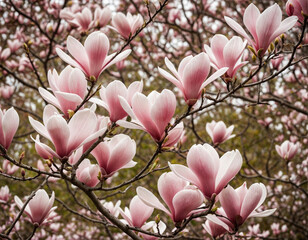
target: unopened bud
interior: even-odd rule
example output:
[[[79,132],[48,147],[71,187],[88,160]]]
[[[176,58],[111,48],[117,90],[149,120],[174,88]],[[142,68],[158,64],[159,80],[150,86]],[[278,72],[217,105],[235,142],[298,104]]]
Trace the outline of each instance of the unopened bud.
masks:
[[[274,43],[276,47],[279,43],[279,38],[276,38],[274,42]]]
[[[27,44],[25,42],[24,45],[23,45],[26,52],[29,53],[29,49]]]
[[[280,37],[282,41],[283,43],[285,39],[285,35],[283,33]]]
[[[263,50],[265,50],[261,48],[261,49],[258,50],[257,55],[260,59],[262,56]]]
[[[254,55],[256,56],[257,55],[254,48],[253,47],[248,45],[247,48],[248,46],[248,48],[253,54]]]
[[[50,169],[52,166],[52,162],[50,160],[46,160],[46,163]]]
[[[67,112],[68,112],[69,118],[70,118],[74,115],[74,111],[69,109]]]
[[[253,55],[252,57],[252,61],[255,62],[257,58],[256,55]]]
[[[22,152],[19,157],[19,162],[20,164],[25,156],[25,152]]]
[[[160,158],[157,158],[152,165],[149,171],[153,171],[151,170],[155,169],[156,165],[157,166],[159,159]]]
[[[73,1],[68,1],[67,6],[69,7],[73,5]]]
[[[26,170],[22,169],[21,172],[22,177],[24,178],[25,176],[25,171]]]
[[[98,176],[97,175],[98,180],[102,181],[103,179],[101,171],[99,171]]]
[[[274,51],[275,47],[275,46],[272,42],[270,45],[270,52]]]
[[[1,167],[0,169],[0,173],[3,173],[3,169]]]
[[[160,215],[158,213],[155,218],[155,223],[158,224],[159,224],[160,220]]]

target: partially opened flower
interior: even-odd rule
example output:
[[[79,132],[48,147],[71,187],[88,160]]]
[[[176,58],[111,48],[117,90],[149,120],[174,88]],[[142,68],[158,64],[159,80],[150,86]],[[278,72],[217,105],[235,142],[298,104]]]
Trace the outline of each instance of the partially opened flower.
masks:
[[[6,149],[8,149],[17,130],[19,125],[19,117],[16,111],[12,106],[11,108],[6,111],[2,111],[0,108],[0,144]]]
[[[144,230],[148,230],[152,228],[153,232],[157,234],[157,233],[162,234],[163,234],[166,229],[166,224],[164,222],[160,221],[157,223],[154,221],[150,221],[142,226],[143,231]],[[145,234],[140,232],[139,235],[142,236],[143,239],[148,240],[155,240],[159,238],[151,235]]]
[[[206,126],[206,130],[213,142],[213,144],[219,144],[224,142],[229,139],[234,137],[236,135],[231,135],[234,128],[234,127],[232,124],[231,126],[227,128],[224,122],[222,121],[217,122],[213,120],[211,123],[207,123]]]
[[[120,213],[120,210],[121,200],[119,200],[115,203],[117,204],[113,204],[113,202],[108,202],[104,200],[102,200],[101,203],[104,207],[108,209],[113,216],[118,217]]]
[[[213,194],[218,195],[222,190],[234,177],[239,171],[242,165],[242,159],[241,155],[238,150],[226,152],[220,159],[218,154],[214,148],[208,144],[201,145],[199,144],[197,145],[193,145],[190,149],[187,156],[187,163],[188,167],[182,165],[176,164],[169,164],[172,171],[178,176],[190,182],[195,185],[201,190],[203,194],[207,199],[211,199]]]
[[[4,172],[5,173],[9,175],[11,175],[15,173],[19,168],[17,165],[11,164],[9,160],[5,159],[3,161],[2,169]]]
[[[279,5],[275,3],[274,5],[269,7],[261,13],[257,7],[252,3],[246,8],[244,13],[243,20],[244,24],[252,36],[252,38],[248,35],[244,29],[235,21],[228,17],[224,17],[228,25],[239,34],[246,38],[253,47],[257,55],[261,57],[265,54],[267,50],[270,45],[278,36],[287,31],[291,28],[296,24],[298,17],[294,16],[289,17],[282,21],[282,13]]]
[[[79,104],[81,104],[87,92],[87,82],[84,75],[80,69],[76,68],[72,68],[71,66],[67,66],[59,75],[55,69],[52,71],[48,70],[48,81],[52,91],[55,94],[53,95],[45,89],[40,87],[39,91],[41,95],[46,101],[55,106],[59,109],[69,118],[69,110],[75,110]]]
[[[128,115],[126,111],[123,108],[120,103],[119,96],[120,96],[127,100],[128,103],[131,107],[132,98],[136,92],[142,92],[143,86],[143,82],[138,82],[136,81],[130,84],[131,85],[127,88],[120,80],[115,80],[107,85],[107,87],[101,87],[100,92],[100,98],[102,99],[92,98],[90,101],[97,104],[97,105],[102,106],[109,112],[110,119],[112,122],[116,122],[118,120],[122,119]]]
[[[135,155],[136,151],[136,145],[135,141],[128,136],[123,134],[118,134],[110,139],[100,143],[93,149],[91,153],[97,161],[100,167],[102,176],[106,178],[111,176],[117,171],[124,168],[131,168],[137,164],[132,160]]]
[[[101,129],[98,131],[96,131],[97,118],[94,112],[89,109],[80,110],[72,116],[68,124],[65,120],[52,105],[47,105],[44,110],[43,115],[43,119],[44,125],[29,116],[29,121],[32,126],[39,134],[43,136],[49,140],[55,145],[56,151],[52,150],[50,147],[36,139],[32,139],[38,144],[38,146],[53,156],[57,158],[62,158],[69,157],[74,150],[100,136],[106,129]]]
[[[149,133],[155,141],[159,142],[164,138],[165,134],[165,130],[173,116],[175,111],[176,105],[176,99],[174,93],[166,89],[159,93],[153,90],[147,97],[141,93],[137,92],[132,98],[131,107],[127,100],[120,96],[120,102],[123,108],[128,114],[133,121],[129,122],[122,120],[117,121],[118,124],[124,127],[143,130]]]
[[[52,207],[53,205],[55,196],[53,191],[50,199],[49,197],[45,190],[41,189],[39,189],[35,194],[34,196],[29,202],[24,211],[30,218],[31,222],[34,224],[41,225],[46,223],[50,220],[55,216],[53,211],[58,207]],[[22,201],[21,201],[19,197],[15,196],[14,200],[17,205],[21,210],[23,206],[24,205]]]
[[[95,164],[91,164],[90,160],[88,159],[84,159],[78,167],[78,168],[76,171],[76,176],[79,181],[90,187],[95,187],[99,182],[98,176],[99,174],[99,166]]]
[[[97,26],[102,27],[106,26],[110,19],[111,19],[111,15],[112,13],[110,9],[111,8],[106,7],[102,9],[98,7],[98,8],[95,9],[94,16],[94,21]]]
[[[190,186],[188,182],[178,177],[174,173],[171,172],[167,173],[163,173],[158,180],[158,191],[161,197],[169,208],[169,210],[164,206],[152,192],[142,187],[137,187],[137,194],[140,199],[147,205],[161,210],[167,213],[171,217],[174,222],[182,222],[186,218],[190,216],[203,202],[203,198],[202,194],[199,190],[192,186]]]
[[[168,58],[165,58],[165,63],[168,68],[172,73],[173,75],[162,69],[158,68],[160,74],[164,76],[168,80],[178,87],[183,94],[185,100],[188,105],[194,105],[201,95],[203,90],[206,86],[225,73],[229,68],[224,68],[220,69],[207,79],[208,75],[210,71],[210,60],[206,53],[201,53],[194,57],[190,55],[184,58],[180,63],[177,71],[173,65]]]
[[[134,196],[130,203],[129,208],[125,207],[125,211],[124,211],[120,208],[120,213],[130,226],[141,228],[152,214],[154,209],[154,208],[147,205],[142,201],[140,199],[138,196]]]
[[[109,40],[105,34],[97,31],[90,34],[85,41],[84,46],[76,39],[71,36],[68,37],[67,42],[67,48],[69,52],[74,58],[72,58],[61,50],[62,49],[57,48],[56,51],[59,57],[64,61],[72,66],[76,67],[80,69],[89,77],[93,76],[97,80],[99,76],[106,68],[124,59],[130,54],[131,50],[126,50],[119,54],[115,57],[116,53],[107,56],[109,49]],[[110,59],[115,58],[112,60]]]
[[[238,69],[248,63],[247,61],[243,62],[241,60],[244,51],[246,46],[247,41],[243,42],[241,38],[236,36],[232,37],[230,41],[228,38],[221,34],[216,34],[211,41],[211,47],[205,44],[204,48],[209,57],[211,62],[216,70],[218,70],[224,67],[228,67],[228,71],[225,73],[227,78],[231,78],[232,79],[235,75]]]
[[[252,217],[266,217],[274,213],[276,209],[264,210],[266,211],[258,212],[255,210],[260,207],[266,198],[267,195],[265,186],[261,183],[252,184],[248,190],[245,182],[240,188],[234,189],[229,185],[220,193],[219,198],[223,211],[219,213],[224,216],[225,216],[227,220],[223,220],[216,218],[209,218],[214,222],[224,227],[227,225],[232,229],[236,229],[245,222],[246,219]]]
[[[224,234],[227,232],[227,229],[224,227],[220,225],[215,223],[215,222],[208,220],[206,220],[205,224],[202,225],[206,231],[207,232],[213,237],[215,238]]]
[[[280,156],[285,159],[289,161],[290,160],[295,156],[299,148],[299,143],[294,144],[288,140],[285,140],[280,146],[278,145],[275,146],[276,150],[279,155]]]
[[[1,186],[0,193],[0,203],[7,203],[11,195],[10,195],[8,186],[3,186],[2,188]]]
[[[5,98],[3,99],[8,99],[13,95],[15,88],[14,86],[2,86],[4,87],[0,87],[0,97]]]
[[[112,24],[115,29],[125,38],[127,39],[136,32],[136,30],[142,26],[143,24],[143,20],[141,15],[140,14],[134,15],[132,15],[128,12],[126,16],[123,13],[119,12],[117,13],[116,13],[112,19]]]
[[[303,24],[304,22],[304,15],[308,16],[308,1],[306,0],[288,0],[286,4],[286,11],[289,16],[295,15],[296,16],[297,16],[299,21]]]
[[[86,31],[91,28],[93,24],[92,19],[92,13],[90,9],[86,7],[84,7],[82,11],[75,14],[73,16],[72,20],[68,22],[75,24],[74,25],[78,26],[79,30],[82,31]]]

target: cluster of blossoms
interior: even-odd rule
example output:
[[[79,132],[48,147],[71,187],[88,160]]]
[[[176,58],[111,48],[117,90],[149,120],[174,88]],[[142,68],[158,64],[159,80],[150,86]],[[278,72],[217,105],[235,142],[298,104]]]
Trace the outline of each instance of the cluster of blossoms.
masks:
[[[166,224],[160,220],[146,222],[152,216],[154,208],[165,212],[172,220],[178,229],[185,226],[186,221],[205,216],[202,226],[206,232],[215,238],[228,232],[233,234],[250,217],[267,217],[275,212],[276,206],[266,210],[261,206],[268,196],[264,183],[254,183],[248,189],[245,183],[235,189],[229,184],[242,168],[243,159],[239,150],[225,151],[221,157],[217,151],[222,144],[237,136],[233,133],[234,125],[227,127],[223,120],[207,122],[205,128],[213,144],[195,144],[188,149],[186,157],[187,166],[172,162],[168,162],[171,172],[162,172],[157,183],[157,190],[165,205],[157,198],[153,192],[141,186],[136,187],[137,195],[133,197],[128,208],[120,209],[121,201],[114,205],[110,202],[94,201],[93,191],[99,189],[122,169],[135,167],[139,162],[134,160],[137,150],[137,142],[126,134],[129,128],[145,131],[157,145],[157,154],[174,149],[182,143],[184,133],[184,123],[176,116],[177,100],[173,91],[165,89],[160,92],[154,90],[145,96],[143,81],[134,81],[128,86],[118,79],[96,89],[99,94],[99,98],[91,94],[92,89],[101,79],[103,72],[113,65],[122,63],[133,51],[128,49],[108,55],[110,48],[109,38],[102,30],[90,32],[83,44],[72,36],[68,36],[66,43],[68,54],[60,47],[56,48],[57,55],[69,65],[59,73],[54,69],[48,71],[47,80],[50,88],[41,87],[37,89],[42,98],[48,103],[44,108],[41,121],[32,116],[28,118],[33,129],[39,134],[33,139],[37,154],[48,163],[49,172],[41,162],[37,163],[39,174],[49,175],[48,182],[62,178],[84,191],[93,201],[98,210],[112,223],[123,229],[122,224],[142,230],[138,234],[144,239],[156,239],[166,231]],[[230,40],[222,34],[214,35],[209,45],[204,45],[205,52],[184,57],[176,68],[169,57],[165,57],[165,64],[169,71],[158,67],[159,74],[176,86],[182,95],[189,111],[198,109],[198,101],[204,98],[205,88],[212,86],[219,77],[228,84],[235,81],[238,71],[249,62],[242,60],[247,43],[251,46],[251,51],[261,62],[274,40],[297,23],[303,23],[308,13],[306,1],[287,1],[287,13],[291,16],[282,21],[282,13],[277,3],[262,12],[252,3],[245,11],[243,21],[251,36],[232,18],[224,17],[227,24],[247,40],[234,35]],[[143,21],[141,15],[117,13],[111,18],[111,9],[95,9],[94,18],[90,8],[81,8],[69,7],[60,11],[60,17],[79,30],[84,32],[105,27],[111,19],[112,26],[125,40],[130,40],[135,33],[143,27]],[[53,207],[55,195],[53,191],[50,198],[45,190],[39,189],[24,203],[16,195],[14,199],[19,209],[27,214],[31,223],[38,227],[46,224],[57,216]],[[19,125],[19,117],[14,107],[4,111],[0,110],[0,142],[4,156],[7,152]],[[300,148],[299,144],[288,140],[275,147],[279,156],[288,161],[294,158]],[[9,190],[6,185],[0,189],[0,203],[8,203],[10,196]],[[9,163],[14,161],[8,157],[3,168],[5,174],[12,175],[19,168],[13,170]],[[11,47],[0,52],[0,61],[6,60],[13,51]],[[1,89],[1,96],[9,99],[15,88]],[[99,115],[101,107],[107,111],[108,116]],[[260,123],[267,127],[272,123],[268,120]],[[127,129],[119,133],[114,130],[121,127]],[[137,180],[143,177],[144,171],[136,176]],[[180,18],[174,11],[173,21]],[[49,141],[55,147],[51,147],[44,140]],[[154,163],[154,157],[147,165]],[[123,219],[118,221],[120,215]]]

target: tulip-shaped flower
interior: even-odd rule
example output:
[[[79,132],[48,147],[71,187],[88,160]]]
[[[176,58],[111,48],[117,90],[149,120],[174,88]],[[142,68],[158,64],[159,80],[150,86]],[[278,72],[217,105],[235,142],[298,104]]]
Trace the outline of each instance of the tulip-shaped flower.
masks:
[[[213,237],[215,238],[221,235],[226,233],[228,227],[225,227],[227,228],[220,226],[222,225],[216,224],[216,223],[209,220],[206,220],[205,224],[202,225],[206,231],[207,232]]]
[[[101,129],[98,131],[96,131],[97,118],[94,112],[89,109],[80,110],[75,114],[73,115],[68,124],[65,120],[57,111],[56,108],[51,105],[47,105],[44,110],[43,115],[43,119],[44,125],[29,116],[29,121],[32,126],[39,134],[43,136],[49,140],[55,145],[56,151],[53,150],[45,144],[41,143],[38,139],[34,140],[37,144],[37,148],[38,147],[43,149],[53,156],[57,158],[62,158],[69,157],[72,153],[75,150],[81,146],[95,139],[101,135],[106,129]]]
[[[299,148],[299,143],[297,143],[295,144],[287,140],[283,142],[281,146],[277,145],[275,146],[276,150],[279,155],[280,156],[285,159],[289,161],[290,160],[295,156]]]
[[[187,162],[188,168],[182,165],[176,164],[169,164],[172,171],[178,176],[190,182],[198,187],[202,192],[207,199],[211,199],[213,194],[218,195],[221,191],[228,183],[239,171],[241,167],[242,163],[242,159],[241,155],[238,150],[226,152],[220,159],[218,154],[214,148],[208,144],[201,145],[199,144],[197,145],[193,145],[190,149],[187,156]]]
[[[78,168],[76,171],[76,176],[79,181],[90,187],[95,187],[99,182],[98,176],[99,174],[99,166],[95,164],[91,164],[90,160],[88,159],[84,159],[78,167]]]
[[[160,177],[158,181],[158,191],[160,195],[166,204],[168,206],[169,210],[164,206],[152,192],[142,187],[137,187],[137,194],[140,199],[147,205],[161,210],[167,213],[171,217],[174,222],[182,222],[186,218],[190,216],[203,202],[204,198],[199,190],[192,186],[186,181],[178,177],[174,173],[171,172],[167,173],[163,173]]]
[[[168,58],[165,58],[165,63],[168,68],[173,74],[174,76],[162,69],[158,67],[160,74],[164,76],[168,80],[178,87],[183,94],[185,100],[188,105],[194,105],[201,95],[204,88],[213,81],[225,73],[229,69],[225,68],[220,69],[207,79],[208,75],[210,71],[210,60],[206,53],[201,53],[194,57],[190,55],[186,57],[181,61],[177,71],[173,64],[169,60]]]
[[[135,15],[131,15],[130,13],[127,13],[126,17],[123,13],[119,12],[120,13],[116,13],[112,19],[112,24],[116,31],[117,31],[126,39],[127,39],[136,32],[138,28],[140,28],[143,24],[143,20],[141,15],[139,14]]]
[[[75,14],[73,20],[71,21],[69,21],[79,27],[79,30],[84,31],[86,31],[91,28],[93,24],[92,19],[92,13],[90,9],[86,7],[84,7],[82,11]]]
[[[2,188],[1,186],[0,193],[0,203],[7,203],[10,197],[9,189],[8,186],[3,186]]]
[[[130,226],[141,228],[152,214],[154,209],[154,208],[147,205],[142,201],[140,199],[138,196],[134,196],[130,203],[129,208],[125,207],[125,211],[124,211],[120,208],[120,213]]]
[[[0,97],[4,98],[5,99],[9,99],[12,95],[14,93],[15,87],[13,86],[2,86],[4,87],[0,87]]]
[[[298,20],[302,23],[304,23],[304,15],[307,16],[308,16],[308,1],[306,0],[288,0],[286,4],[286,11],[289,16],[290,16],[294,15],[298,17]]]
[[[147,97],[141,93],[137,93],[133,96],[131,106],[129,104],[127,100],[120,96],[120,102],[123,108],[128,114],[132,120],[131,122],[127,122],[123,120],[116,121],[118,124],[124,127],[143,130],[147,132],[151,135],[154,140],[158,142],[162,140],[165,135],[165,130],[173,116],[175,111],[176,105],[176,99],[174,94],[169,90],[165,89],[160,93],[153,91]]]
[[[49,71],[48,74],[48,81],[52,91],[55,94],[53,95],[48,91],[40,87],[39,91],[41,95],[46,101],[60,109],[67,117],[69,116],[68,111],[71,110],[75,110],[78,105],[82,102],[87,92],[87,82],[84,75],[80,69],[74,68],[68,66],[58,75],[57,70]]]
[[[157,234],[157,233],[162,234],[163,234],[166,229],[166,224],[164,222],[160,221],[157,223],[154,221],[150,221],[142,226],[143,231],[144,230],[148,230],[152,228],[153,232]],[[145,234],[140,232],[139,235],[145,240],[155,240],[159,238],[151,235],[149,235]]]
[[[141,80],[141,82],[133,82],[127,89],[125,86],[121,81],[116,80],[108,84],[106,88],[102,87],[99,93],[100,93],[100,98],[102,99],[92,98],[90,101],[95,103],[105,108],[109,113],[110,119],[112,122],[116,122],[118,120],[122,119],[128,115],[127,113],[122,107],[120,103],[119,96],[120,96],[126,99],[129,105],[131,106],[132,98],[136,92],[141,92],[143,88],[143,84]]]
[[[211,62],[216,70],[218,70],[224,67],[228,67],[228,71],[226,73],[226,77],[232,79],[235,75],[238,69],[245,65],[245,64],[249,62],[241,62],[241,58],[244,50],[246,46],[247,41],[243,42],[241,38],[236,36],[232,37],[230,41],[228,38],[221,34],[216,34],[211,41],[211,47],[204,45],[205,50],[209,57]]]
[[[72,66],[76,67],[80,69],[89,77],[93,76],[96,79],[98,79],[99,75],[107,68],[113,64],[122,60],[130,54],[131,50],[126,50],[119,54],[115,57],[116,52],[108,56],[107,56],[109,49],[109,40],[105,34],[97,31],[90,34],[85,41],[84,46],[76,39],[71,36],[68,37],[67,42],[67,48],[69,52],[74,58],[74,59],[68,55],[58,48],[56,50],[59,57],[64,61]],[[115,58],[111,60],[114,56]]]
[[[54,216],[53,211],[58,207],[52,207],[53,205],[55,196],[53,191],[50,199],[49,197],[45,190],[41,189],[36,192],[34,197],[30,200],[24,211],[29,216],[32,223],[40,226],[41,225],[47,223]],[[23,206],[24,205],[22,201],[21,201],[19,197],[15,196],[14,200],[17,205],[21,210]]]
[[[113,202],[108,202],[104,200],[102,200],[101,203],[104,207],[108,209],[111,214],[116,217],[118,217],[120,213],[120,210],[121,200],[119,200],[115,203],[117,204],[113,204]]]
[[[179,142],[184,133],[184,126],[183,122],[180,122],[180,123],[173,128],[173,129],[168,132],[168,136],[166,137],[166,141],[164,142],[162,146],[165,147],[172,147]]]
[[[206,126],[206,130],[215,145],[218,144],[222,143],[229,139],[233,138],[236,135],[231,135],[234,128],[234,126],[233,125],[227,128],[224,122],[222,121],[217,122],[213,120],[211,123],[207,123]]]
[[[252,184],[248,190],[245,182],[242,186],[234,190],[230,185],[226,188],[220,193],[219,198],[223,211],[219,212],[226,217],[223,221],[221,219],[210,216],[209,219],[222,226],[226,228],[226,224],[232,229],[234,230],[244,223],[247,218],[254,217],[266,217],[274,213],[276,209],[271,209],[260,212],[254,211],[263,203],[267,196],[266,187],[261,183]]]
[[[5,173],[9,175],[13,175],[19,168],[19,167],[13,164],[10,164],[10,161],[5,159],[3,161],[2,169],[4,172]]]
[[[103,27],[107,25],[107,24],[111,18],[111,16],[112,12],[111,12],[110,8],[106,7],[102,9],[100,8],[96,8],[94,14],[94,19],[95,25],[100,26],[98,27]]]
[[[19,117],[17,113],[13,107],[6,111],[2,111],[0,108],[0,144],[6,149],[8,149],[17,130],[19,125]]]
[[[278,4],[274,4],[274,5],[268,8],[261,13],[255,5],[252,2],[246,9],[244,13],[243,20],[244,24],[251,34],[253,38],[253,40],[238,23],[229,17],[225,17],[227,24],[234,30],[248,40],[248,41],[253,47],[256,53],[259,57],[263,56],[266,52],[272,41],[277,37],[291,28],[296,24],[298,18],[296,16],[292,16],[287,18],[281,22],[282,18],[282,13],[280,8]]]
[[[105,141],[100,143],[93,149],[91,153],[97,161],[100,167],[102,176],[106,178],[110,177],[117,171],[124,168],[130,168],[136,165],[136,162],[132,161],[133,157],[135,156],[136,150],[136,145],[135,141],[128,136],[123,134],[118,134],[110,139],[109,141]]]

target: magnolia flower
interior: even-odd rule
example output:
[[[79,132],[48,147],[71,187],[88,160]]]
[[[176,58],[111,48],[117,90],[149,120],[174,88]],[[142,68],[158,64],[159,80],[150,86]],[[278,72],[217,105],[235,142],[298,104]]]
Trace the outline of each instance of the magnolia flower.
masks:
[[[84,159],[78,167],[78,168],[76,171],[76,176],[79,181],[90,187],[95,187],[99,182],[98,176],[99,174],[99,166],[95,164],[91,164],[90,160],[88,159]]]
[[[34,196],[29,202],[24,211],[30,218],[30,219],[33,224],[42,225],[46,223],[50,220],[55,216],[53,211],[58,207],[52,207],[54,200],[55,196],[53,191],[50,200],[45,190],[41,189],[36,192]],[[14,198],[15,202],[21,210],[24,204],[22,202],[19,197],[15,196]]]
[[[69,157],[72,153],[75,150],[81,146],[95,139],[101,135],[106,129],[101,129],[98,131],[96,131],[97,118],[94,112],[89,109],[80,110],[72,116],[68,124],[65,120],[52,105],[47,105],[44,110],[43,115],[43,119],[44,125],[29,116],[29,121],[32,126],[39,134],[43,136],[49,140],[55,145],[56,151],[53,150],[48,146],[37,139],[33,139],[37,144],[39,148],[57,158],[62,158]]]
[[[168,173],[163,173],[158,180],[158,191],[160,195],[166,204],[168,206],[169,210],[164,206],[152,192],[142,187],[139,187],[136,189],[138,197],[147,205],[161,210],[168,214],[174,222],[182,222],[186,218],[192,214],[203,202],[203,197],[201,192],[194,187],[190,186],[188,182],[178,177],[174,173],[170,172]]]
[[[299,143],[294,144],[288,140],[285,140],[280,146],[278,145],[275,146],[276,150],[280,157],[281,157],[289,161],[290,160],[295,156],[299,148]]]
[[[174,114],[176,106],[176,99],[174,94],[169,90],[165,89],[160,93],[153,91],[147,97],[141,93],[137,92],[132,98],[131,107],[127,100],[120,96],[120,101],[121,105],[131,118],[132,120],[131,122],[127,122],[123,120],[116,121],[118,124],[124,127],[143,130],[147,132],[151,135],[154,140],[158,142],[162,140],[165,135],[165,130],[168,124],[172,118]]]
[[[245,183],[240,187],[234,190],[229,184],[227,188],[223,189],[219,196],[220,203],[222,209],[219,210],[219,215],[225,216],[225,218],[221,217],[219,218],[214,215],[208,215],[207,219],[223,227],[228,231],[236,229],[245,222],[246,219],[252,217],[266,217],[274,213],[276,209],[271,209],[260,212],[257,212],[256,209],[260,207],[266,198],[267,194],[266,191],[266,187],[261,183],[252,184],[248,190]]]
[[[6,159],[4,159],[3,162],[2,169],[4,172],[5,173],[9,175],[13,175],[19,168],[19,167],[13,164],[10,164],[10,161]]]
[[[102,9],[100,8],[96,8],[94,14],[94,21],[96,25],[102,28],[102,27],[106,26],[110,19],[111,19],[111,15],[112,13],[110,9],[111,8],[106,7]]]
[[[5,60],[11,55],[11,51],[10,48],[6,48],[3,50],[2,51],[2,47],[0,47],[0,61],[4,61]]]
[[[135,15],[131,15],[130,13],[127,13],[126,17],[123,13],[119,12],[115,14],[112,19],[112,24],[116,31],[118,31],[123,37],[127,39],[136,32],[138,28],[140,28],[143,24],[143,20],[141,15],[139,14]]]
[[[228,25],[239,34],[246,38],[253,47],[255,51],[258,56],[263,56],[266,52],[272,41],[281,34],[287,31],[291,28],[296,24],[298,17],[294,16],[286,18],[285,20],[281,22],[282,18],[282,13],[280,8],[278,4],[275,4],[265,10],[261,14],[257,7],[252,3],[245,10],[243,18],[244,24],[251,34],[253,38],[253,40],[238,23],[229,17],[224,17]]]
[[[126,206],[124,211],[120,208],[120,213],[122,216],[130,226],[141,228],[152,214],[154,209],[154,208],[147,205],[142,201],[140,199],[138,196],[134,196],[130,203],[129,208],[129,210]]]
[[[12,106],[11,108],[6,111],[4,110],[3,112],[0,108],[0,144],[6,149],[8,149],[17,130],[19,125],[19,117],[16,111]]]
[[[308,1],[306,0],[288,0],[286,4],[286,11],[289,16],[290,16],[294,15],[298,17],[298,20],[302,23],[304,23],[304,15],[308,16]]]
[[[52,91],[55,94],[53,95],[45,89],[40,87],[39,91],[41,95],[46,101],[55,106],[59,109],[69,118],[69,110],[75,110],[79,104],[81,104],[87,92],[87,82],[84,75],[81,70],[76,68],[72,68],[71,66],[67,66],[59,75],[55,69],[52,71],[48,70],[48,81]]]
[[[4,98],[5,99],[9,99],[12,95],[14,93],[15,87],[13,86],[2,86],[4,87],[0,87],[0,97]]]
[[[81,31],[86,31],[91,28],[93,24],[92,19],[92,13],[90,9],[86,7],[84,7],[82,11],[77,13],[73,15],[73,19],[70,21],[69,22],[77,26],[78,26]]]
[[[128,136],[123,134],[118,134],[110,139],[109,141],[105,141],[100,143],[93,149],[91,153],[97,161],[100,167],[102,176],[106,178],[111,176],[117,171],[124,168],[130,168],[136,165],[136,162],[132,161],[133,157],[135,156],[136,150],[136,145],[135,141]]]
[[[9,189],[8,186],[3,186],[2,188],[1,186],[0,193],[0,203],[7,203],[10,197]]]
[[[155,221],[151,221],[145,224],[141,227],[144,230],[148,230],[152,228],[153,232],[157,234],[158,233],[163,234],[166,229],[166,224],[164,222],[160,221],[157,223]],[[140,232],[139,235],[142,236],[143,239],[148,240],[155,240],[159,238],[151,235],[149,235],[145,234]]]
[[[234,177],[239,171],[241,167],[242,163],[242,159],[241,155],[238,150],[226,152],[220,159],[218,154],[214,148],[208,144],[201,145],[199,144],[197,145],[193,145],[190,149],[187,156],[187,162],[188,168],[182,165],[176,164],[169,164],[170,169],[178,176],[190,182],[195,185],[201,190],[203,194],[207,199],[211,199],[213,194],[218,195],[222,190]]]
[[[224,227],[209,220],[206,220],[205,224],[202,225],[206,231],[207,232],[213,237],[215,238],[224,234],[228,231],[225,229],[229,227],[226,226]]]
[[[135,93],[137,92],[141,92],[143,88],[143,82],[133,82],[127,89],[125,86],[121,81],[117,80],[115,80],[107,85],[107,87],[102,87],[100,90],[100,98],[102,99],[92,98],[90,101],[97,104],[98,105],[104,107],[109,113],[110,119],[112,122],[116,122],[118,120],[122,119],[128,115],[126,111],[123,108],[120,103],[119,96],[120,96],[127,100],[128,104],[131,106],[132,99]]]
[[[165,58],[165,63],[168,68],[173,74],[173,75],[162,69],[158,68],[161,75],[162,75],[180,89],[184,96],[185,101],[189,105],[194,105],[201,95],[203,90],[206,86],[225,73],[229,68],[224,68],[220,69],[207,79],[208,75],[210,71],[210,60],[206,53],[201,53],[194,57],[190,55],[186,57],[181,61],[177,71],[174,66],[169,60],[168,58]]]
[[[120,210],[121,200],[119,200],[115,203],[117,204],[113,204],[113,202],[108,202],[104,200],[102,200],[101,203],[104,207],[108,209],[113,216],[118,217],[120,213]]]
[[[230,78],[234,77],[238,69],[248,63],[248,61],[242,62],[241,61],[242,56],[246,46],[247,41],[243,42],[241,38],[236,36],[232,37],[230,41],[228,38],[221,34],[216,34],[211,41],[211,47],[204,45],[204,48],[210,59],[215,69],[218,70],[224,67],[228,67],[228,71],[226,72],[226,76]]]
[[[62,60],[71,65],[80,69],[89,77],[93,76],[96,79],[98,79],[99,75],[107,68],[113,64],[122,60],[130,54],[131,50],[126,50],[119,54],[115,57],[116,53],[107,56],[109,49],[109,40],[105,34],[97,31],[90,34],[85,41],[84,46],[77,40],[73,37],[69,36],[67,40],[67,48],[69,52],[74,58],[74,59],[65,53],[60,49],[56,47],[56,51],[58,55]],[[112,60],[110,59],[115,58]]]
[[[214,119],[211,123],[207,123],[206,126],[206,130],[213,142],[213,144],[219,144],[224,142],[229,139],[233,138],[236,135],[231,135],[234,128],[234,127],[232,124],[228,129],[223,121],[215,122]]]

